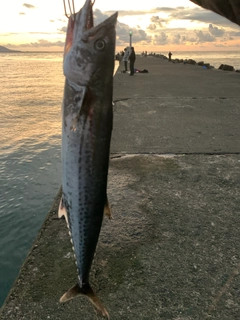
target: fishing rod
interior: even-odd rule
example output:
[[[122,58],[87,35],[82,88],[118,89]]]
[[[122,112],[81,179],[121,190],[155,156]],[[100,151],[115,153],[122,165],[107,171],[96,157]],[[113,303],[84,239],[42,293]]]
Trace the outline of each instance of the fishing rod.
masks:
[[[182,44],[178,49],[173,51],[174,53],[178,51],[184,46],[186,45],[184,44]]]

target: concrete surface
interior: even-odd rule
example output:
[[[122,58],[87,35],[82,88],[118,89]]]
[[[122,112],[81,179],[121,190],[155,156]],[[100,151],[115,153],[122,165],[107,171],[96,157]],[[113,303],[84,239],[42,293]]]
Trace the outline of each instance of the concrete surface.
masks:
[[[239,90],[240,86],[240,74],[235,72],[227,72],[215,69],[205,69],[195,65],[174,64],[158,58],[150,57],[146,58],[137,58],[136,67],[141,70],[148,69],[150,74],[140,73],[132,77],[119,72],[115,76],[114,100],[116,101],[115,110],[114,134],[112,140],[112,152],[131,153],[232,153],[240,151],[240,137],[239,128],[240,110],[239,106],[240,98]]]
[[[138,74],[133,77],[120,73],[121,67],[115,77],[114,100],[114,124],[109,175],[108,193],[113,212],[113,220],[104,220],[103,226],[91,274],[91,283],[110,314],[111,319],[125,319],[198,320],[206,319],[223,320],[240,320],[240,275],[240,239],[239,235],[240,209],[240,134],[238,129],[240,117],[239,110],[240,97],[239,92],[240,74],[215,70],[205,70],[198,66],[173,64],[153,57],[143,58],[137,57],[136,68],[149,70],[149,74]],[[61,295],[76,282],[76,271],[65,220],[57,220],[58,194],[34,245],[0,313],[0,320],[23,319],[98,319],[96,313],[86,298],[81,296],[61,306],[58,301]]]

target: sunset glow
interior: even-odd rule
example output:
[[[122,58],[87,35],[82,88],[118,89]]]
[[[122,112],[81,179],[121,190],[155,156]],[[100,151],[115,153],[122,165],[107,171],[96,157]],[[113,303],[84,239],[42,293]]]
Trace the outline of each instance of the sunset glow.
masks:
[[[94,7],[95,24],[99,23],[115,11],[119,12],[117,28],[117,51],[121,50],[129,44],[129,31],[132,30],[133,34],[132,39],[137,51],[147,50],[157,52],[182,49],[180,51],[189,50],[240,50],[240,39],[239,41],[240,30],[239,26],[212,12],[201,8],[190,1],[186,0],[170,0],[166,1],[156,0],[149,0],[145,2],[134,0],[111,1],[101,0],[96,0]],[[25,3],[18,0],[9,0],[0,2],[0,45],[11,49],[27,51],[62,51],[64,45],[67,20],[64,14],[63,2],[60,0],[29,0]],[[77,11],[82,7],[84,0],[75,0],[75,7]]]

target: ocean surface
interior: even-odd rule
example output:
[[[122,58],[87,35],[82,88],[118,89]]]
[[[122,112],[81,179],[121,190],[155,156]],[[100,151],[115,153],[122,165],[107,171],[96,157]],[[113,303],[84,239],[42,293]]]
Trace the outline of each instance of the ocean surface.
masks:
[[[60,187],[61,181],[61,104],[63,92],[64,80],[62,72],[62,53],[0,53],[0,196],[0,306],[1,306],[18,274],[19,270],[29,251]],[[218,68],[221,63],[233,65],[236,69],[240,68],[240,52],[173,52],[173,58],[191,58],[199,61],[203,60]]]

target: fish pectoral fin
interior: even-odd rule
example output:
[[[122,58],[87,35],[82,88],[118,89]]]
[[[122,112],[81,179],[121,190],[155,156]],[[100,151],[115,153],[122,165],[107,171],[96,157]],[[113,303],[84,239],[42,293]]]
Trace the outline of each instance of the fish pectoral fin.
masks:
[[[108,319],[110,319],[107,311],[104,307],[100,301],[97,296],[92,289],[89,284],[86,285],[81,288],[80,287],[78,283],[77,284],[67,291],[60,299],[60,303],[64,303],[72,299],[81,294],[86,295],[90,301],[101,315],[102,316]]]
[[[68,222],[68,218],[66,209],[63,203],[62,197],[59,204],[58,213],[58,218],[62,218],[64,216],[66,221]]]
[[[87,107],[88,110],[88,105],[86,104],[87,94],[87,87],[81,87],[81,92],[78,92],[80,93],[76,95],[75,100],[77,104],[78,108],[77,114],[75,119],[73,120],[73,124],[77,124],[81,116],[84,112]]]
[[[85,106],[86,103],[85,103],[87,91],[87,87],[80,87],[77,92],[77,93],[74,97],[74,105],[77,106],[77,110],[76,114],[72,120],[71,129],[71,131],[76,131],[79,123],[80,118],[86,107]],[[70,83],[73,87],[74,88],[73,84],[70,81]]]
[[[104,207],[104,215],[105,215],[110,219],[112,219],[112,213],[109,203],[107,195],[106,196],[106,201]]]

